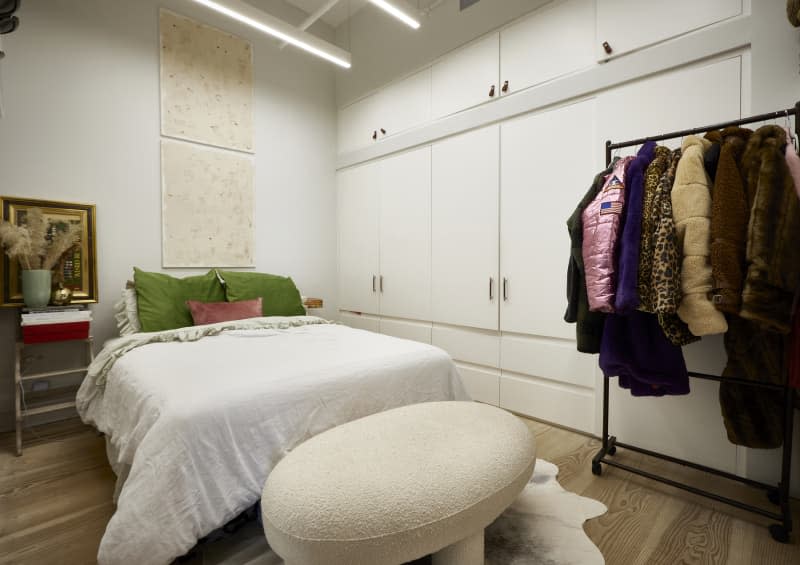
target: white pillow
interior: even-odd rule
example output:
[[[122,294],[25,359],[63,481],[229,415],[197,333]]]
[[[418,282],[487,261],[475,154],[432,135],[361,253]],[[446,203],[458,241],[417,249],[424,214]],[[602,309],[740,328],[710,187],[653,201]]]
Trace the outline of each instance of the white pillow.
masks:
[[[114,315],[120,336],[128,335],[142,331],[138,315],[138,305],[135,287],[131,281],[128,281],[126,288],[122,290],[121,299],[114,304]]]

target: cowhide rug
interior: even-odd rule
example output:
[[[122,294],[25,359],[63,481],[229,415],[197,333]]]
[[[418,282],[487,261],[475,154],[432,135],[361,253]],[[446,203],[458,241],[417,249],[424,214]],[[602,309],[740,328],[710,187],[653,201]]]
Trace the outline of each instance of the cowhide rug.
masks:
[[[558,468],[553,463],[538,459],[532,479],[514,503],[485,531],[486,565],[604,565],[605,561],[599,550],[584,533],[582,525],[587,520],[604,514],[608,509],[601,502],[566,491],[557,481]],[[201,563],[205,565],[283,565],[283,561],[268,547],[261,526],[256,522],[250,522],[233,534],[199,546],[190,563]],[[412,565],[424,565],[430,563],[430,557],[415,561]]]

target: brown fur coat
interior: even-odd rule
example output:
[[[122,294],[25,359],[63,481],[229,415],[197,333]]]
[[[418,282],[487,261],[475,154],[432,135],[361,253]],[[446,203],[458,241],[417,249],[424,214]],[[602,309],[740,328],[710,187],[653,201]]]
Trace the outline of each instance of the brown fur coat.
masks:
[[[712,301],[716,308],[724,313],[739,314],[746,266],[746,253],[748,222],[750,215],[750,206],[740,165],[747,141],[752,133],[752,130],[736,127],[729,127],[721,131],[708,132],[706,138],[720,143],[720,152],[712,194],[711,237],[711,262],[713,278]]]
[[[760,128],[751,136],[743,157],[742,164],[750,191],[755,189],[749,224],[746,256],[747,269],[742,296],[741,317],[752,321],[765,330],[788,334],[791,328],[792,305],[800,283],[800,206],[786,162],[783,150],[787,136],[780,126],[768,125]]]

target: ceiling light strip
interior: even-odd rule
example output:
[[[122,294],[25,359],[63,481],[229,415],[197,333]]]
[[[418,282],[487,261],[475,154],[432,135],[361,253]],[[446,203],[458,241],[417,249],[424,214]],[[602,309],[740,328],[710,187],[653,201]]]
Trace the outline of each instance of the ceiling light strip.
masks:
[[[420,22],[414,17],[412,15],[415,11],[411,8],[402,0],[368,0],[374,5],[380,8],[414,29],[418,29],[420,26]]]
[[[350,53],[336,46],[307,33],[299,30],[285,22],[240,0],[193,0],[193,1],[228,17],[288,43],[342,67],[351,68],[351,57]]]

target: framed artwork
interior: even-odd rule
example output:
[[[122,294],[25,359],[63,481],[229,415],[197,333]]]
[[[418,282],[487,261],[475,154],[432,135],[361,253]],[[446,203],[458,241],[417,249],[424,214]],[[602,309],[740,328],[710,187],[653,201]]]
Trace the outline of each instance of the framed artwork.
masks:
[[[73,290],[71,303],[93,303],[98,301],[96,238],[96,214],[94,205],[10,197],[2,196],[0,200],[0,219],[22,226],[26,223],[27,211],[32,208],[40,208],[48,225],[48,236],[50,237],[70,224],[79,224],[81,228],[78,243],[66,253],[58,265],[54,268],[53,282],[62,282],[65,287]],[[0,279],[3,285],[0,305],[18,307],[23,305],[21,271],[17,261],[10,261],[7,255],[3,254],[0,270]]]

